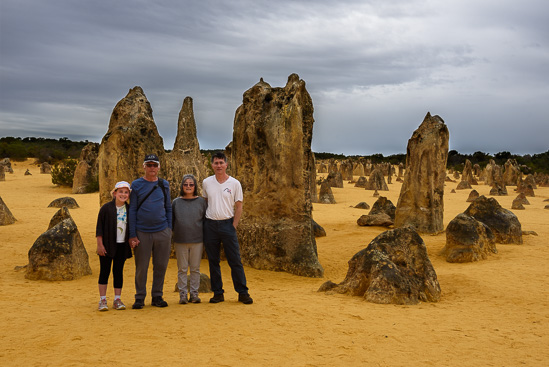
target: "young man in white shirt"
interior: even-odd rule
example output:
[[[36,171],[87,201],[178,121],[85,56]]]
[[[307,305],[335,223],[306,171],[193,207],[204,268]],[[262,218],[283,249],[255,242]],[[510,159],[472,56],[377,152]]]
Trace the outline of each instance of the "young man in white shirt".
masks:
[[[239,294],[238,301],[247,304],[252,304],[253,300],[249,295],[243,266],[241,260],[236,228],[242,214],[242,206],[243,194],[240,182],[226,173],[227,166],[227,158],[223,152],[218,152],[212,156],[212,167],[215,174],[203,180],[203,197],[207,200],[208,204],[204,226],[204,245],[208,258],[210,271],[211,285],[214,296],[210,299],[210,303],[219,303],[224,301],[224,293],[220,267],[220,246],[222,242],[224,250],[230,268],[235,291]]]

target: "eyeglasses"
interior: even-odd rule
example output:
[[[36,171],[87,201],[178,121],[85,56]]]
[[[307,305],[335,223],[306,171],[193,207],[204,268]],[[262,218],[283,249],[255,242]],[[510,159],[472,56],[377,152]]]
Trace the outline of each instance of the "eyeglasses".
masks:
[[[192,183],[186,183],[182,185],[185,187],[192,187],[196,186]]]
[[[146,163],[146,166],[149,167],[157,167],[160,165],[157,163]]]

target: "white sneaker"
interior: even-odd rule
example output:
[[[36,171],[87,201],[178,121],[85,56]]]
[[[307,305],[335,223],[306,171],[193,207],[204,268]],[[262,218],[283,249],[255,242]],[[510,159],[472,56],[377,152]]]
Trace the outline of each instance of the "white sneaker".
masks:
[[[101,299],[98,305],[98,311],[108,311],[107,299]]]

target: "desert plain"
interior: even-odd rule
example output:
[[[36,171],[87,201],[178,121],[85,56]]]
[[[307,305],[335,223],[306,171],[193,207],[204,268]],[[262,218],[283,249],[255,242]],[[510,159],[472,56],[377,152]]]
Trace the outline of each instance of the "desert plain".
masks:
[[[545,209],[549,188],[537,188],[525,210],[513,210],[525,231],[535,231],[538,235],[524,235],[522,245],[497,244],[498,253],[482,261],[470,263],[448,263],[439,253],[445,244],[445,234],[422,235],[442,290],[440,302],[411,305],[370,304],[359,297],[316,292],[327,279],[339,283],[346,276],[348,260],[387,228],[358,226],[355,221],[369,210],[352,208],[359,202],[375,203],[374,193],[345,182],[344,188],[332,188],[337,204],[314,204],[313,217],[325,230],[328,236],[316,239],[319,260],[324,268],[324,278],[307,278],[286,273],[245,268],[253,305],[238,304],[226,262],[222,264],[226,302],[219,304],[208,304],[211,293],[201,293],[202,303],[179,305],[175,286],[177,274],[176,259],[170,259],[163,295],[170,306],[162,309],[150,306],[150,296],[143,310],[132,310],[135,266],[131,258],[126,264],[122,298],[129,309],[122,311],[97,312],[99,260],[96,254],[95,227],[99,205],[99,193],[72,195],[70,189],[53,186],[50,175],[39,174],[39,167],[30,159],[24,162],[12,162],[13,174],[6,173],[6,180],[0,183],[0,195],[18,221],[14,224],[0,227],[0,344],[0,366],[97,366],[101,365],[176,366],[544,366],[549,366],[549,211]],[[15,269],[28,263],[27,253],[38,236],[45,231],[57,208],[47,208],[50,201],[63,196],[73,196],[81,208],[70,209],[86,248],[93,274],[73,281],[33,281],[25,279],[25,271]],[[447,182],[444,196],[444,225],[466,209],[469,190],[450,192],[458,183]],[[379,192],[397,205],[401,184],[393,180],[388,192]],[[508,196],[494,197],[503,207],[509,209],[516,194],[510,185]],[[490,186],[472,186],[482,195],[488,196]],[[209,274],[207,260],[202,260],[201,272]],[[113,292],[109,283],[108,300],[112,306]],[[33,175],[23,175],[27,168]]]

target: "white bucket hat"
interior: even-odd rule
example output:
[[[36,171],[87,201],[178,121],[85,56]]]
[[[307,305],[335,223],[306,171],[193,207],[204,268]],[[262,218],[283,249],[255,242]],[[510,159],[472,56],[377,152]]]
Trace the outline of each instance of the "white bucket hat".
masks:
[[[111,195],[114,196],[114,193],[120,188],[126,187],[127,188],[131,191],[131,186],[128,182],[124,181],[121,181],[116,183],[114,189],[111,191]]]

